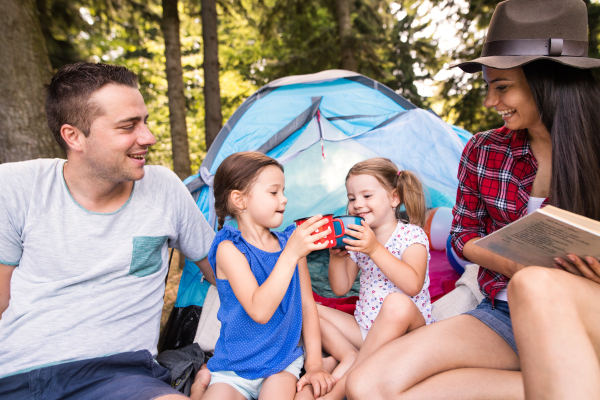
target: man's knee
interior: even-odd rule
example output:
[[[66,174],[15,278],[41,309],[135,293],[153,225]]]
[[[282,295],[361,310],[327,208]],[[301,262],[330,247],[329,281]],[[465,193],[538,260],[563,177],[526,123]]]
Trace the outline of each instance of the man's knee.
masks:
[[[544,267],[527,267],[517,272],[511,279],[508,286],[508,295],[510,303],[517,304],[525,306],[529,305],[534,306],[543,302],[553,301],[556,297],[556,290],[560,285],[559,278],[555,270]]]

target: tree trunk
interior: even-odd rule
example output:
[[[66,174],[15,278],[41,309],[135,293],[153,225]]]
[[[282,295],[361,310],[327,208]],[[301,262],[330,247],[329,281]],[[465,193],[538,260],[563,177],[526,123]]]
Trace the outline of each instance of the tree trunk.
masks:
[[[40,158],[64,158],[64,153],[54,139],[47,125],[44,107],[45,96],[43,86],[51,80],[52,72],[37,13],[35,0],[0,0],[0,77],[0,162],[12,162]]]
[[[181,59],[180,30],[180,25],[177,6],[179,0],[162,0],[163,16],[161,23],[161,27],[165,42],[166,72],[168,87],[167,93],[169,106],[169,111],[172,145],[172,152],[174,171],[182,180],[191,175],[191,166],[188,141],[186,119],[186,101],[184,93],[184,86]]]
[[[335,5],[338,22],[342,55],[342,65],[343,69],[351,71],[357,71],[357,64],[354,52],[354,39],[352,34],[352,30],[350,16],[350,0],[335,0]]]
[[[202,25],[204,49],[204,87],[205,109],[205,129],[206,149],[208,150],[222,127],[222,118],[219,75],[218,44],[216,0],[201,0]]]

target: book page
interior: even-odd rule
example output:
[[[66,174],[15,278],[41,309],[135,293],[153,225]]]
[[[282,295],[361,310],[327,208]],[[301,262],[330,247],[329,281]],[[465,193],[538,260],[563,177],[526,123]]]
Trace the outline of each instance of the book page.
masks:
[[[479,246],[525,266],[537,265],[538,266],[553,267],[555,257],[566,259],[567,253],[572,253],[581,257],[588,256],[600,258],[600,237],[594,234],[539,212],[535,212],[474,243]]]
[[[580,215],[576,214],[551,206],[547,206],[539,210],[539,212],[549,215],[578,227],[596,234],[600,235],[600,222]]]

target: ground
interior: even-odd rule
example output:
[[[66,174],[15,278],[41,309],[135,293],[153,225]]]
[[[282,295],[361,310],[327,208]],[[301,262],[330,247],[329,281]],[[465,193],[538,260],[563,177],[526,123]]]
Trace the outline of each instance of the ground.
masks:
[[[178,250],[174,252],[171,262],[171,267],[169,271],[169,276],[167,282],[164,299],[164,304],[161,317],[161,331],[166,323],[175,303],[180,280],[182,273],[182,269],[179,268],[179,261],[180,259]]]

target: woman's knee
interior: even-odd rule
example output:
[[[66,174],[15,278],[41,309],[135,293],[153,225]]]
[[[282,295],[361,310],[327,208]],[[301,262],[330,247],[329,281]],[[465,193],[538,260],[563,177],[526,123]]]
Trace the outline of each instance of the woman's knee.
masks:
[[[540,302],[552,302],[556,297],[556,291],[560,286],[560,277],[558,277],[555,270],[543,267],[527,267],[517,272],[511,279],[508,286],[508,296],[511,304],[523,306],[540,304]]]
[[[361,365],[359,365],[350,372],[347,378],[345,387],[346,391],[346,395],[349,400],[362,399],[369,399],[373,400],[379,398],[376,388],[380,387],[379,383],[377,380],[377,374],[372,374],[372,371],[362,371]]]

